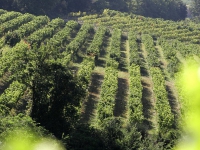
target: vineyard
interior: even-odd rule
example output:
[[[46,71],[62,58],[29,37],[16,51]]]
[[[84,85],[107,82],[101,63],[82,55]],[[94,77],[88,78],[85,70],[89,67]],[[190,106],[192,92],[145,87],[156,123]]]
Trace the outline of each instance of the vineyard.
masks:
[[[89,15],[81,17],[76,21],[72,20],[66,22],[62,19],[58,18],[52,20],[46,16],[36,16],[29,14],[23,14],[16,12],[8,12],[4,10],[0,10],[0,104],[0,111],[2,116],[11,115],[15,115],[22,113],[29,115],[33,110],[31,93],[29,88],[33,83],[22,84],[21,80],[25,77],[36,78],[41,74],[33,75],[34,66],[38,66],[48,58],[50,62],[57,60],[56,56],[59,55],[59,62],[69,68],[75,77],[81,82],[83,87],[87,92],[80,105],[77,109],[79,113],[79,122],[96,128],[100,128],[110,119],[119,119],[122,123],[122,128],[129,130],[132,128],[140,132],[143,138],[148,135],[158,136],[157,142],[164,142],[163,148],[170,149],[173,145],[179,134],[175,132],[179,127],[178,121],[181,116],[182,99],[179,94],[181,86],[176,86],[175,77],[188,57],[192,57],[196,62],[200,61],[199,57],[200,45],[200,25],[188,20],[177,22],[167,20],[147,18],[140,16],[117,12],[117,11],[106,10],[100,15]],[[50,79],[47,71],[47,77],[42,78],[41,81]]]

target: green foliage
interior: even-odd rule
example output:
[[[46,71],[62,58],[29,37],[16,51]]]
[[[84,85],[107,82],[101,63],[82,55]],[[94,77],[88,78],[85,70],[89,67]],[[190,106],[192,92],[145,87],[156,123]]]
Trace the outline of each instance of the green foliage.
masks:
[[[112,35],[110,47],[110,57],[115,60],[118,61],[119,61],[121,52],[120,53],[121,43],[121,30],[119,29],[114,29]]]
[[[90,78],[93,70],[95,66],[94,61],[94,59],[92,58],[85,58],[81,64],[80,69],[78,71],[77,75],[80,81],[81,83],[82,81],[82,85],[85,86],[85,90],[87,88],[89,83],[90,83]]]
[[[150,68],[150,72],[152,77],[153,83],[153,90],[155,94],[156,98],[156,109],[158,113],[158,120],[159,128],[159,132],[164,132],[168,130],[169,129],[171,129],[174,123],[174,115],[172,114],[168,99],[166,90],[165,89],[165,82],[164,78],[160,69],[155,67],[153,68],[154,67]]]
[[[64,138],[67,144],[66,148],[69,149],[75,149],[73,150],[84,149],[91,150],[95,149],[99,150],[106,149],[111,150],[115,149],[119,150],[130,149],[138,149],[142,146],[142,137],[141,133],[137,131],[136,127],[133,126],[123,127],[123,123],[122,119],[118,118],[109,118],[105,120],[100,129],[95,129],[97,128],[90,127],[84,124],[81,124],[78,126],[76,128],[69,136],[69,137]]]
[[[89,0],[44,0],[40,2],[36,0],[5,0],[7,1],[0,2],[0,7],[9,10],[13,10],[20,11],[24,13],[26,13],[26,12],[38,15],[40,14],[44,15],[44,14],[53,16],[53,17],[57,16],[61,14],[64,14],[72,12],[78,12],[82,11],[90,13],[93,12],[102,12],[104,8],[105,9],[117,10],[118,11],[137,14],[149,17],[169,19],[172,20],[180,20],[185,19],[185,18],[187,14],[186,9],[186,5],[180,0],[97,0],[93,1]]]
[[[199,56],[199,54],[200,46],[198,44],[186,43],[181,42],[177,40],[167,40],[161,37],[161,38],[158,39],[158,43],[160,44],[163,49],[164,54],[165,58],[168,62],[167,68],[168,66],[168,72],[170,73],[171,77],[174,77],[176,73],[180,71],[180,67],[181,63],[179,59],[178,58],[177,54],[180,53],[182,57],[186,59],[195,56],[193,55]]]
[[[85,96],[85,91],[77,80],[73,78],[73,76],[69,73],[67,68],[58,63],[45,61],[43,62],[41,66],[37,66],[34,70],[30,70],[29,72],[36,71],[31,78],[31,87],[33,94],[33,103],[31,116],[36,119],[36,121],[41,123],[47,129],[53,133],[59,138],[61,138],[63,134],[67,134],[71,130],[72,130],[78,119],[78,108],[80,107],[81,101]]]
[[[166,39],[176,39],[182,42],[190,42],[198,44],[199,42],[199,37],[200,31],[198,26],[199,25],[189,19],[183,20],[185,21],[180,21],[176,22],[168,20],[164,20],[160,18],[155,19],[133,14],[123,13],[112,10],[111,10],[105,9],[102,14],[98,15],[94,15],[86,16],[79,18],[79,20],[84,22],[85,23],[94,23],[101,26],[105,26],[110,28],[111,29],[117,28],[120,29],[126,33],[144,34],[148,34],[151,35],[154,40],[155,40],[161,36]]]
[[[0,15],[7,13],[6,12],[6,10],[0,9]]]
[[[15,46],[16,44],[16,43],[20,42],[21,39],[18,33],[14,32],[9,32],[5,35],[5,39],[3,44],[7,44],[11,46]]]
[[[123,148],[123,141],[122,139],[124,138],[124,134],[122,128],[123,123],[121,119],[119,118],[109,117],[111,118],[105,118],[102,124],[101,123],[101,127],[103,131],[104,139],[107,149],[118,149],[118,150]]]
[[[118,69],[119,64],[120,63],[115,60],[110,58],[108,60],[107,58],[106,65],[107,67],[111,67],[115,69]]]
[[[27,53],[30,48],[29,49],[29,45],[22,41],[19,43],[15,45],[17,46],[15,46],[4,54],[1,58],[0,61],[0,76],[2,77],[7,71],[11,73],[16,73],[12,76],[10,76],[10,81],[13,78],[17,78],[23,74],[22,69],[25,69],[26,64],[29,58],[27,58]]]
[[[23,38],[30,35],[32,33],[43,26],[44,25],[48,23],[49,22],[49,18],[46,16],[39,16],[37,17],[36,17],[31,21],[19,27],[17,30],[9,32],[5,35],[5,43],[10,45],[13,46]]]
[[[48,46],[49,45],[57,47],[64,45],[68,42],[71,36],[72,31],[77,29],[79,28],[79,24],[77,22],[73,21],[68,21],[63,29],[61,30],[55,34],[53,36],[48,42]]]
[[[21,97],[24,93],[24,91],[26,88],[26,86],[16,81],[15,81],[3,92],[5,93],[1,94],[0,99],[0,105],[4,105],[10,108],[10,109],[15,106],[17,102]]]
[[[0,120],[0,136],[6,126],[30,126],[39,125],[21,115],[22,120],[17,121],[18,117],[6,117],[13,113],[16,102],[20,102],[22,96],[27,87],[31,92],[27,94],[30,98],[30,116],[57,137],[63,139],[68,149],[171,149],[180,135],[176,125],[177,121],[172,112],[168,99],[168,94],[165,88],[165,78],[169,77],[163,73],[159,67],[164,66],[158,60],[159,55],[155,45],[163,50],[164,56],[167,61],[166,65],[168,70],[172,77],[177,73],[179,64],[188,56],[199,56],[199,52],[200,48],[198,44],[191,44],[188,42],[193,42],[198,43],[198,35],[199,33],[198,24],[186,20],[177,23],[160,19],[155,19],[124,13],[120,13],[116,11],[105,10],[102,15],[91,15],[82,19],[87,22],[82,26],[75,21],[69,21],[65,24],[63,20],[58,18],[49,22],[49,18],[45,16],[33,17],[31,22],[11,26],[11,25],[6,26],[8,31],[5,36],[1,38],[0,73],[1,78],[7,74],[8,84],[11,83],[8,88],[1,86],[0,92],[4,91],[0,96],[0,113],[5,119]],[[100,97],[97,105],[95,105],[96,124],[91,124],[95,127],[86,124],[82,125],[79,121],[80,117],[80,107],[91,82],[91,75],[95,65],[93,55],[99,55],[103,42],[104,37],[109,33],[108,28],[112,33],[110,48],[107,52],[105,74],[101,88]],[[145,119],[143,115],[142,94],[144,83],[141,83],[141,77],[140,72],[141,68],[140,52],[140,46],[144,45],[147,52],[147,62],[150,67],[150,77],[152,77],[154,95],[156,99],[156,107],[159,129],[158,135],[148,130],[142,130]],[[127,94],[126,117],[118,118],[114,116],[114,110],[117,92],[119,84],[118,81],[121,77],[122,73],[129,76]],[[85,55],[76,75],[71,73],[68,65],[71,60],[77,53],[87,41],[89,36],[94,34],[95,29],[95,35],[90,45],[88,45],[87,51],[90,55]],[[128,35],[128,40],[130,53],[124,53],[125,57],[129,56],[130,64],[128,64],[129,72],[120,72],[118,78],[118,69],[120,57],[120,51],[122,32],[123,36]],[[7,19],[2,25],[14,22],[17,19]],[[187,42],[185,43],[172,39],[180,39]],[[25,15],[19,15],[18,19],[22,19]],[[9,13],[2,11],[2,16]],[[91,21],[95,26],[91,25]],[[152,137],[147,134],[152,134]],[[6,45],[5,42],[11,46]]]
[[[156,49],[155,48],[153,38],[149,35],[143,34],[141,38],[141,39],[144,44],[146,51],[148,52],[147,57],[148,65],[152,67],[152,66],[155,67],[159,67],[160,64],[158,60],[158,53]]]
[[[115,98],[117,90],[118,77],[118,73],[116,69],[112,67],[106,67],[105,76],[104,75],[104,80],[101,87],[100,100],[97,107],[97,120],[100,125],[104,120],[108,118],[113,117],[113,113],[114,107]]]
[[[0,35],[2,35],[9,31],[9,30],[13,30],[16,29],[23,24],[28,22],[32,20],[34,17],[32,14],[25,14],[23,15],[18,17],[12,20],[6,22],[2,24],[1,23],[0,30]]]
[[[179,71],[180,61],[177,57],[176,54],[177,56],[177,52],[174,46],[176,45],[175,42],[174,40],[174,42],[170,42],[165,40],[161,38],[158,41],[161,46],[163,50],[164,56],[168,63],[167,66],[167,70],[171,77],[174,77],[175,73],[177,73]]]
[[[77,53],[77,52],[82,45],[84,43],[85,43],[86,40],[89,35],[89,32],[93,32],[94,31],[92,26],[88,24],[84,24],[81,28],[76,36],[73,41],[69,43],[70,44],[66,47],[66,51],[69,53]]]
[[[102,10],[106,8],[119,11],[132,13],[145,16],[147,17],[158,18],[162,18],[170,20],[181,20],[186,18],[187,13],[185,4],[180,0],[122,0],[118,1],[104,0],[97,0],[94,4],[96,10]]]
[[[43,28],[36,31],[29,36],[25,38],[26,41],[31,44],[31,45],[37,43],[35,44],[40,44],[41,42],[47,38],[49,38],[53,36],[53,35],[56,31],[57,30],[63,27],[64,25],[64,20],[60,19],[61,18],[57,18],[55,19],[54,19],[50,22]]]
[[[148,135],[150,136],[145,137],[140,144],[140,146],[139,150],[144,150],[142,149],[150,150],[154,149],[155,150],[160,150],[165,149],[164,146],[165,148],[164,144],[166,144],[162,141],[158,141],[157,138],[157,136],[153,135]]]
[[[64,138],[64,142],[66,143],[66,149],[71,149],[76,150],[81,149],[94,150],[101,150],[106,148],[103,139],[104,136],[101,131],[89,126],[85,124],[79,124],[69,135]]]
[[[81,99],[85,97],[85,91],[82,87],[81,83],[72,76],[66,66],[63,66],[60,60],[61,55],[60,55],[55,47],[47,46],[42,46],[38,49],[35,45],[31,50],[29,45],[22,41],[17,44],[0,59],[1,63],[1,72],[2,76],[8,70],[11,74],[10,79],[16,80],[24,85],[26,85],[31,91],[32,96],[31,115],[34,119],[58,137],[62,138],[61,137],[63,133],[68,133],[73,127],[76,123],[78,118],[78,108],[80,107],[80,103]],[[12,103],[21,95],[21,86],[19,86],[16,91],[14,86],[12,89],[12,95],[6,91],[7,96],[2,95],[5,100],[9,99]],[[57,128],[54,128],[56,124]]]
[[[141,63],[140,64],[140,59],[138,53],[138,49],[139,49],[137,41],[137,37],[135,33],[131,32],[130,32],[128,36],[129,44],[129,57],[130,65],[134,63],[135,64],[140,65]]]
[[[1,15],[0,19],[0,23],[3,23],[10,20],[22,15],[21,13],[12,11],[10,12],[8,12]]]
[[[32,117],[26,116],[23,114],[19,114],[15,116],[0,116],[1,117],[0,122],[0,138],[4,138],[6,133],[10,130],[13,131],[11,130],[22,128],[26,129],[27,128],[32,128],[33,131],[36,131],[40,134],[38,135],[42,135],[44,133],[45,129],[41,127],[37,127],[37,123],[30,118]]]
[[[142,97],[142,90],[143,88],[141,82],[140,70],[140,66],[133,64],[129,67],[130,81],[130,91],[128,104],[129,110],[128,109],[129,115],[128,113],[129,119],[129,121],[132,125],[132,123],[139,124],[139,125],[143,123],[144,116],[143,115],[143,106],[141,101]]]
[[[26,138],[28,138],[28,137],[33,139],[34,136],[37,135],[37,138],[42,138],[47,137],[47,134],[50,138],[50,134],[47,130],[40,126],[34,121],[33,121],[31,117],[23,115],[24,114],[19,114],[16,116],[0,116],[0,140],[1,142],[0,149],[4,149],[6,147],[3,147],[9,143],[6,142],[14,138],[13,136],[17,136],[17,138],[22,138],[22,136]],[[22,131],[24,132],[19,132]],[[15,138],[14,140],[16,140]],[[25,140],[24,138],[23,140]]]
[[[191,8],[190,8],[192,12],[193,15],[198,17],[199,19],[200,13],[200,1],[198,0],[190,0],[192,1],[191,4]]]
[[[170,20],[176,20],[174,21],[185,19],[187,14],[187,9],[185,5],[181,0],[141,0],[138,10],[140,12],[135,14],[139,14],[147,17],[158,18],[162,18]]]
[[[87,50],[87,53],[90,55],[95,56],[93,55],[97,56],[101,53],[100,52],[103,42],[103,39],[107,31],[108,32],[105,27],[99,27],[96,33],[95,34],[94,38],[91,44]]]

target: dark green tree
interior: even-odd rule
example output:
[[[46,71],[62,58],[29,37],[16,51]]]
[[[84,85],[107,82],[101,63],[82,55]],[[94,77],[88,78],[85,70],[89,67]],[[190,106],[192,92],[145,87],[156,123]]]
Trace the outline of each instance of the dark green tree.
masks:
[[[15,10],[13,5],[14,1],[15,0],[2,0],[4,1],[0,1],[0,6],[2,9],[9,10]]]
[[[193,16],[200,16],[200,0],[192,0],[192,4],[191,9]]]
[[[185,4],[180,0],[134,0],[136,1],[138,5],[137,9],[135,13],[138,14],[148,17],[158,18],[162,18],[172,20],[176,20],[174,21],[185,19],[187,15],[187,9]]]
[[[67,8],[69,12],[85,11],[88,11],[90,8],[91,4],[91,0],[66,0],[66,1],[68,4],[68,8]]]
[[[41,0],[43,1],[35,0],[14,0],[14,7],[18,8],[20,11],[24,12],[28,12],[34,14],[45,14],[53,9],[60,1],[61,0]]]
[[[10,80],[17,80],[27,86],[31,90],[32,94],[32,102],[31,117],[59,138],[61,138],[63,134],[68,133],[73,127],[76,123],[78,119],[78,109],[80,105],[80,101],[85,95],[85,91],[80,84],[77,79],[73,77],[68,68],[66,64],[62,64],[60,60],[60,54],[57,48],[46,46],[42,46],[38,49],[37,46],[33,46],[33,48],[28,50],[21,48],[17,49],[16,51],[12,50],[3,57],[2,61],[6,60],[7,70],[11,73]]]

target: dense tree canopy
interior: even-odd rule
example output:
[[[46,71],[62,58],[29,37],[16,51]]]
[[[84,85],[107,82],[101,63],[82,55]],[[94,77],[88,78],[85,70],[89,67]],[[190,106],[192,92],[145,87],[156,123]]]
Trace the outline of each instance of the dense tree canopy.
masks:
[[[77,11],[86,11],[89,6],[90,0],[41,0],[43,1],[37,0],[4,0],[6,1],[1,1],[0,4],[1,8],[9,10],[14,10],[18,11],[27,12],[35,14],[51,14],[53,10],[54,11],[58,13],[62,12]]]
[[[117,1],[105,0],[98,0],[96,3],[97,10],[100,8],[98,7],[102,7],[102,9],[107,8],[111,9],[125,12],[129,12],[145,16],[150,17],[157,18],[161,18],[173,20],[180,20],[185,19],[185,18],[187,14],[186,7],[181,0],[121,0]]]
[[[45,14],[54,16],[57,14],[65,14],[71,12],[84,11],[91,12],[97,12],[101,11],[106,8],[114,10],[116,10],[124,12],[129,12],[149,17],[169,19],[172,20],[180,20],[185,18],[187,14],[186,7],[181,0],[94,0],[96,1],[88,0],[45,0],[41,1],[37,0],[4,0],[6,1],[1,1],[0,4],[1,8],[9,10],[14,10],[23,12],[27,12],[35,14]],[[194,5],[196,6],[194,7],[199,8],[198,5]],[[195,0],[195,4],[199,1]]]
[[[195,16],[200,16],[200,0],[192,0],[192,14]]]
[[[143,15],[146,16],[156,18],[162,18],[174,20],[180,20],[185,18],[186,16],[186,6],[180,1],[182,0],[167,0],[169,1],[161,0],[145,0],[141,6],[142,6],[141,10],[143,10]]]
[[[31,117],[57,136],[57,137],[61,137],[62,133],[70,132],[69,131],[78,118],[77,115],[77,108],[80,104],[81,97],[84,97],[85,91],[75,78],[72,75],[67,67],[59,61],[59,53],[57,53],[57,49],[43,46],[38,49],[35,45],[32,50],[28,50],[19,46],[19,49],[16,51],[12,50],[1,58],[1,61],[9,60],[5,64],[12,73],[13,74],[10,78],[10,80],[17,80],[21,83],[25,85],[30,89],[31,93],[32,105],[30,113]],[[57,128],[53,127],[57,125]]]

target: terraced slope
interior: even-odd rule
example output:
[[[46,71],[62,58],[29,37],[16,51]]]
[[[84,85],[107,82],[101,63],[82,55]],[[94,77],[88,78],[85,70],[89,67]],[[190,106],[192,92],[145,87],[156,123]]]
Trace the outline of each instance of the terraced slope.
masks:
[[[29,114],[31,107],[31,94],[25,85],[21,85],[19,82],[15,81],[12,75],[17,67],[21,66],[22,69],[26,70],[26,62],[22,61],[16,53],[25,55],[27,51],[31,51],[34,46],[39,47],[58,47],[52,52],[61,54],[61,62],[70,68],[74,75],[84,82],[83,85],[88,92],[84,100],[80,109],[80,122],[89,124],[95,127],[101,126],[108,118],[121,118],[124,122],[124,126],[133,125],[145,134],[161,135],[166,132],[177,129],[177,123],[180,116],[181,102],[177,90],[174,81],[174,76],[179,70],[179,66],[184,64],[185,59],[189,56],[199,59],[199,54],[200,48],[199,44],[200,32],[199,24],[185,21],[179,22],[165,21],[161,19],[157,19],[145,18],[141,16],[122,14],[121,13],[105,11],[102,15],[86,16],[79,19],[85,23],[81,25],[74,21],[65,22],[59,18],[51,20],[47,17],[38,17],[28,14],[23,14],[3,11],[0,15],[1,20],[0,29],[1,36],[0,43],[0,100],[1,108],[8,114],[14,114],[21,112]],[[5,25],[13,23],[5,29]]]

